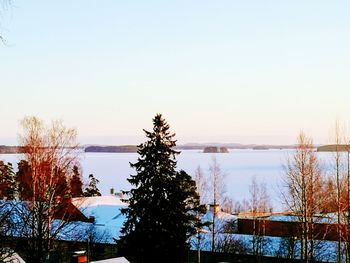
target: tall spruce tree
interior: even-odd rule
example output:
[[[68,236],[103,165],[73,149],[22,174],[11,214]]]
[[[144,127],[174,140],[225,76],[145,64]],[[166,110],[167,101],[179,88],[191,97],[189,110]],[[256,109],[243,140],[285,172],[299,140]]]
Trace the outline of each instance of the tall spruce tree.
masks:
[[[73,173],[71,177],[69,182],[70,188],[70,193],[72,197],[79,197],[84,196],[82,186],[83,188],[83,183],[81,177],[78,166],[75,165],[73,168]]]
[[[197,217],[195,215],[196,210],[200,209],[199,196],[196,191],[195,183],[185,171],[176,172],[176,155],[180,153],[173,149],[176,144],[173,134],[169,132],[169,126],[159,113],[153,120],[153,131],[145,131],[148,141],[138,146],[139,157],[136,163],[129,165],[136,170],[136,175],[131,175],[128,180],[133,187],[130,191],[123,192],[129,197],[125,200],[130,205],[122,211],[127,217],[121,232],[122,236],[118,241],[119,249],[122,255],[135,262],[183,262],[188,248],[188,237],[194,234]]]

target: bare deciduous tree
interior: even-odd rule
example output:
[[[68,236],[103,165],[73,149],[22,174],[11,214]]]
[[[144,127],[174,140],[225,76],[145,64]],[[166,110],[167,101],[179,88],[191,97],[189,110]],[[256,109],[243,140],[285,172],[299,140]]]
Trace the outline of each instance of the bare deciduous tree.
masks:
[[[207,175],[203,173],[202,168],[198,167],[195,172],[195,179],[197,187],[198,192],[200,196],[202,204],[209,204],[212,208],[211,231],[212,235],[211,239],[211,248],[213,252],[217,247],[215,243],[216,237],[216,232],[220,231],[216,225],[218,224],[217,215],[218,211],[222,208],[226,212],[233,212],[233,203],[231,199],[226,195],[226,189],[224,180],[226,175],[222,173],[220,166],[215,156],[213,156],[211,163],[209,167],[209,174]]]
[[[46,126],[42,121],[35,117],[26,117],[21,121],[23,132],[20,137],[21,145],[24,149],[24,159],[28,165],[24,177],[30,178],[24,190],[27,194],[20,193],[22,198],[25,198],[26,202],[23,202],[23,210],[21,214],[23,225],[21,235],[26,238],[27,258],[28,262],[42,262],[48,257],[52,243],[64,226],[68,224],[69,219],[68,206],[69,188],[67,182],[73,170],[73,166],[76,165],[78,155],[75,130],[66,128],[60,121],[54,121],[50,126]]]
[[[199,165],[195,171],[194,175],[196,184],[197,190],[197,191],[200,197],[200,203],[203,204],[207,204],[209,203],[208,188],[209,187],[208,184],[207,179],[205,174],[200,166]]]
[[[350,191],[350,141],[345,136],[345,130],[341,129],[339,121],[336,121],[335,128],[333,150],[333,169],[332,173],[333,195],[334,211],[336,211],[337,235],[338,233],[337,248],[337,262],[341,262],[344,260],[350,262]]]
[[[337,231],[338,235],[337,250],[337,262],[341,262],[342,260],[342,242],[343,236],[341,224],[341,220],[342,206],[341,202],[342,188],[342,161],[342,157],[340,149],[341,145],[341,135],[340,126],[338,121],[336,121],[335,130],[335,135],[334,139],[335,145],[334,159],[335,191],[335,197],[337,208]]]
[[[346,144],[346,168],[345,179],[346,177],[345,184],[346,185],[345,190],[346,195],[345,198],[345,209],[346,229],[346,236],[345,240],[346,250],[346,262],[350,262],[350,139],[345,138],[344,140]]]
[[[264,237],[265,233],[265,229],[264,225],[260,219],[263,213],[270,212],[272,211],[272,207],[269,196],[267,192],[266,185],[263,183],[258,183],[255,177],[253,176],[251,184],[249,188],[250,196],[249,205],[253,218],[253,226],[252,253],[257,256],[263,255],[264,249],[266,245],[266,241]]]
[[[214,155],[213,159],[212,157],[212,162],[209,168],[210,173],[209,176],[209,180],[210,184],[209,186],[212,205],[212,212],[213,216],[212,221],[212,244],[211,248],[213,252],[215,249],[215,237],[217,229],[216,228],[216,220],[217,214],[220,202],[225,194],[226,191],[225,186],[223,180],[224,175],[222,174],[220,166],[217,161],[217,160]]]
[[[300,235],[301,259],[306,262],[314,258],[314,240],[316,234],[314,228],[315,218],[315,214],[321,211],[322,203],[321,187],[322,185],[322,174],[319,162],[314,152],[314,149],[311,138],[307,137],[302,131],[298,137],[298,144],[296,150],[292,156],[288,158],[286,167],[285,168],[285,179],[287,190],[283,195],[287,206],[297,217],[300,223]]]

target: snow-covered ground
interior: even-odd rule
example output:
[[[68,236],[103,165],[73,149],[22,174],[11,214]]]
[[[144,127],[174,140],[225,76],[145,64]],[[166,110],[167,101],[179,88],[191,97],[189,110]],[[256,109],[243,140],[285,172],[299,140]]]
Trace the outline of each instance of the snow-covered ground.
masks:
[[[294,257],[298,258],[300,254],[300,246],[298,240],[292,240],[287,238],[262,236],[258,237],[251,235],[236,234],[236,230],[238,216],[220,211],[216,214],[215,224],[217,233],[215,234],[216,244],[238,246],[242,249],[244,249],[244,253],[253,253],[253,242],[260,242],[262,255],[269,256],[276,256],[285,257],[287,254],[287,247],[292,242],[294,247],[293,251]],[[115,243],[114,239],[119,237],[121,228],[126,217],[121,214],[121,209],[128,205],[122,202],[117,196],[102,196],[100,197],[77,198],[73,199],[73,203],[88,217],[94,216],[95,220],[94,224],[86,223],[93,231],[90,230],[90,233],[94,234],[96,241],[107,243]],[[332,261],[336,260],[336,242],[328,241],[317,241],[315,244],[315,254],[319,260]],[[212,234],[209,226],[199,233],[200,237],[200,246],[201,250],[211,251]],[[267,219],[278,221],[295,221],[297,217],[289,215],[270,215]],[[198,236],[194,235],[190,240],[191,248],[195,250],[198,248]],[[212,222],[213,214],[209,208],[207,212],[203,217],[203,221],[207,221]],[[225,225],[229,224],[231,233],[226,231]]]

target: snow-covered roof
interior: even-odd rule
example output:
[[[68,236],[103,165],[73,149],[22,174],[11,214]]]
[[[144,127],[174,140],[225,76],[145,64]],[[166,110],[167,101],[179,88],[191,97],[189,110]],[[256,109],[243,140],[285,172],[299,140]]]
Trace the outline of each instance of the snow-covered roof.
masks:
[[[237,220],[237,216],[224,212],[220,211],[217,211],[215,217],[217,220],[226,221],[232,221]],[[203,219],[207,220],[211,220],[213,218],[213,214],[212,211],[208,210],[206,214],[204,215]]]
[[[91,263],[129,263],[129,261],[124,257],[117,257],[119,258],[114,258],[108,259],[97,261],[91,261]]]
[[[274,215],[270,216],[266,218],[267,220],[276,221],[293,222],[298,221],[298,218],[296,216],[290,215]]]
[[[220,211],[218,212],[217,212],[216,216],[218,219],[230,221],[228,220],[236,220],[237,218],[237,216],[224,212]]]
[[[104,196],[86,197],[82,197],[72,198],[72,202],[75,206],[79,208],[91,206],[107,205],[114,206],[127,206],[127,204],[121,201],[121,199],[115,196],[110,195],[108,196]]]
[[[85,197],[73,198],[72,202],[85,216],[94,218],[93,228],[96,233],[100,237],[98,242],[105,243],[115,243],[114,238],[118,238],[120,235],[120,231],[122,227],[125,220],[125,215],[121,214],[121,209],[126,207],[128,205],[121,201],[119,197],[113,196],[99,196],[95,197]]]

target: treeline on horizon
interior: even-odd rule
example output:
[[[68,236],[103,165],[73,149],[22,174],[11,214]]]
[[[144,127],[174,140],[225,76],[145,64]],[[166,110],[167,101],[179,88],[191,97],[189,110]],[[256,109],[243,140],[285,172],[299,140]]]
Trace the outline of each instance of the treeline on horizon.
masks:
[[[215,147],[220,148],[224,147],[228,149],[250,149],[257,150],[280,149],[296,149],[298,145],[285,145],[255,144],[245,144],[215,143],[201,144],[192,143],[175,146],[174,149],[181,150],[199,150],[203,151],[209,147]],[[122,153],[136,153],[138,149],[137,145],[90,145],[86,146],[80,146],[79,148],[84,150],[84,152],[99,152]],[[16,154],[25,153],[25,148],[21,146],[16,146],[0,145],[0,154]],[[327,145],[315,146],[318,152],[333,152],[337,151],[336,146],[331,144]],[[338,151],[350,151],[350,146],[345,144],[338,146]]]

